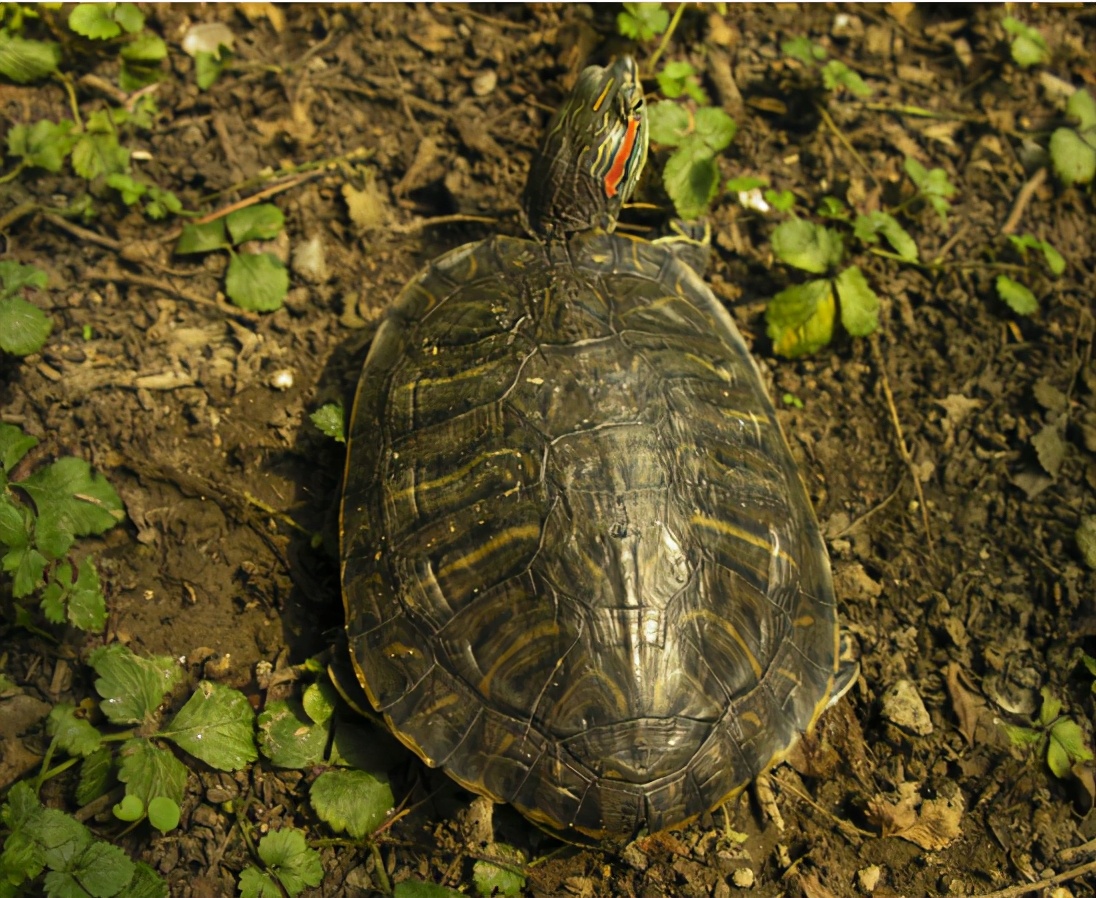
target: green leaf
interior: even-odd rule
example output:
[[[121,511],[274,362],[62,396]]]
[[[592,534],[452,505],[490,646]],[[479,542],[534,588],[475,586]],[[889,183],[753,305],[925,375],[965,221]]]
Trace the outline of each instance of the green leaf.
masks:
[[[310,787],[310,802],[317,815],[331,826],[336,833],[347,832],[353,839],[362,839],[375,831],[384,821],[394,806],[394,797],[387,780],[378,778],[365,771],[345,769],[334,769],[321,774]]]
[[[508,867],[523,867],[526,858],[519,850],[507,844],[495,842],[489,849],[505,867],[484,859],[477,860],[473,867],[473,882],[476,892],[484,898],[512,898],[520,894],[525,885],[525,876],[519,872],[515,872]]]
[[[97,752],[101,748],[102,736],[86,718],[77,716],[75,706],[67,701],[53,707],[47,719],[46,731],[49,736],[56,741],[57,747],[71,756],[87,757]]]
[[[800,36],[783,42],[779,45],[784,55],[797,60],[808,66],[813,66],[815,63],[826,59],[828,54],[824,48],[804,36]]]
[[[1058,277],[1065,271],[1066,265],[1064,257],[1052,246],[1048,242],[1039,240],[1031,234],[1009,235],[1009,240],[1020,253],[1021,257],[1026,260],[1026,250],[1031,249],[1039,250],[1043,255],[1048,268],[1054,277]]]
[[[917,246],[908,233],[892,215],[877,210],[869,215],[858,215],[854,224],[854,235],[864,243],[872,245],[878,242],[878,234],[882,235],[901,259],[908,262],[916,262],[919,258]]]
[[[265,252],[258,254],[233,254],[228,267],[225,286],[226,293],[231,301],[239,307],[251,311],[273,311],[280,308],[288,292],[289,278],[287,269],[281,261],[271,253]]]
[[[104,746],[84,759],[80,766],[80,776],[75,795],[78,805],[84,806],[106,793],[110,784],[110,776],[113,765],[113,751],[110,747]]]
[[[695,100],[698,104],[707,105],[710,100],[699,83],[695,69],[689,62],[676,60],[668,62],[656,77],[662,94],[671,100],[686,94]]]
[[[118,895],[118,898],[168,898],[168,886],[166,881],[146,863],[138,862],[135,865],[135,871],[126,890]]]
[[[71,546],[75,537],[101,534],[118,523],[125,517],[121,501],[114,489],[102,475],[93,472],[87,460],[65,456],[19,482],[19,486],[34,500],[38,516],[35,534],[36,547],[49,557],[60,558]]]
[[[842,323],[849,335],[861,337],[867,336],[876,331],[878,327],[879,303],[878,297],[868,284],[859,266],[850,266],[839,274],[834,283],[839,302]]]
[[[720,177],[718,167],[711,149],[694,135],[684,142],[668,159],[663,172],[664,187],[674,204],[677,215],[687,221],[695,220],[704,214],[718,191]]]
[[[75,140],[71,133],[73,122],[66,120],[56,123],[46,120],[40,120],[31,125],[21,124],[15,125],[9,130],[7,138],[8,155],[24,159],[27,165],[41,168],[54,173],[60,172],[65,158],[71,150]]]
[[[345,413],[341,402],[335,402],[325,404],[310,415],[310,419],[316,428],[322,433],[340,443],[345,443]]]
[[[1052,692],[1049,686],[1045,686],[1040,689],[1040,694],[1042,698],[1042,704],[1038,722],[1040,727],[1046,727],[1056,721],[1061,713],[1063,707],[1062,703]]]
[[[182,255],[208,252],[228,248],[230,244],[226,235],[224,219],[220,218],[201,224],[184,224],[179,240],[174,251],[176,255]]]
[[[648,105],[648,124],[650,140],[655,143],[670,146],[678,146],[690,131],[692,124],[691,117],[683,105],[669,101],[659,101]]]
[[[3,558],[3,570],[13,575],[12,596],[17,599],[28,595],[41,586],[44,571],[48,561],[41,553],[29,546],[12,547]]]
[[[182,802],[186,790],[187,768],[170,750],[158,746],[143,738],[134,738],[125,742],[119,752],[118,780],[126,785],[126,795],[135,797],[141,801],[142,815],[154,798],[161,797],[166,798],[178,805]]]
[[[234,211],[226,217],[226,223],[233,245],[239,245],[251,240],[271,240],[284,228],[284,215],[278,207],[272,204],[258,204]]]
[[[308,887],[317,887],[323,880],[323,870],[320,855],[316,850],[308,847],[303,832],[295,829],[283,829],[269,832],[258,845],[258,854],[265,865],[279,880],[290,896],[295,896]]]
[[[1082,88],[1075,91],[1067,102],[1066,109],[1067,114],[1078,119],[1077,129],[1080,134],[1096,127],[1096,100],[1087,89]]]
[[[125,822],[135,822],[141,820],[145,815],[145,805],[139,797],[133,794],[125,794],[120,801],[113,806],[112,811],[116,818]]]
[[[161,730],[160,735],[171,740],[184,750],[218,770],[232,771],[241,769],[258,757],[254,736],[254,712],[247,698],[236,689],[209,681],[202,681],[195,692],[167,727]]]
[[[1087,142],[1074,130],[1067,128],[1058,128],[1052,134],[1049,144],[1049,153],[1055,171],[1065,185],[1091,183],[1096,176],[1096,149]]]
[[[302,705],[305,712],[314,723],[321,724],[327,722],[331,717],[339,701],[338,693],[332,683],[328,680],[322,680],[310,684],[306,689],[303,695]]]
[[[181,810],[178,803],[164,796],[157,796],[148,802],[148,816],[150,824],[162,833],[166,833],[176,828],[179,824],[181,816]]]
[[[46,893],[83,898],[86,894],[98,898],[109,898],[118,894],[129,882],[134,872],[134,864],[120,848],[100,840],[94,840],[73,860],[72,865],[63,870],[56,868],[45,876]]]
[[[173,192],[164,190],[153,185],[149,186],[146,200],[145,213],[154,220],[164,219],[168,214],[179,214],[183,208],[181,201]]]
[[[1032,314],[1038,310],[1038,302],[1031,290],[1023,284],[1005,275],[998,275],[995,282],[998,295],[1012,310],[1018,314],[1027,316]]]
[[[872,95],[873,91],[863,80],[859,74],[842,62],[835,60],[831,60],[822,67],[822,77],[824,86],[829,90],[833,90],[838,87],[843,87],[856,96],[862,98],[866,98]]]
[[[20,297],[11,297],[0,301],[0,350],[16,356],[25,356],[39,351],[46,342],[52,329],[52,321],[47,314],[28,301]]]
[[[829,344],[832,338],[835,309],[835,300],[832,283],[826,278],[791,287],[777,294],[770,302],[766,310],[767,332],[774,345],[774,351],[783,356],[793,358],[812,353]]]
[[[38,444],[38,439],[31,435],[26,434],[17,426],[0,421],[0,468],[5,474],[9,474],[18,462],[22,460],[27,453]]]
[[[71,567],[66,564],[62,566],[64,572],[56,571],[47,589],[59,584],[62,588],[61,595],[57,597],[64,602],[67,621],[79,629],[86,631],[100,631],[106,623],[106,608],[98,573],[90,556],[85,556],[80,565],[75,583],[71,582]]]
[[[206,51],[198,51],[195,55],[195,70],[197,87],[203,91],[208,90],[219,78],[233,54],[223,49],[219,54]]]
[[[127,174],[113,173],[107,177],[106,182],[108,186],[118,191],[121,195],[123,203],[130,206],[138,202],[147,191],[148,187]]]
[[[396,884],[392,894],[394,898],[467,898],[463,893],[436,884],[406,880]]]
[[[1026,68],[1049,61],[1050,57],[1049,48],[1045,39],[1039,31],[1008,15],[1001,21],[1006,32],[1013,36],[1010,49],[1013,60],[1022,67]]]
[[[69,28],[74,32],[90,39],[97,40],[109,39],[119,36],[122,32],[122,27],[113,19],[116,3],[80,3],[75,6],[70,14],[68,22]]]
[[[906,157],[904,164],[905,171],[926,201],[930,204],[945,223],[950,206],[948,199],[957,192],[956,187],[950,183],[947,173],[942,169],[938,168],[928,170],[912,157]]]
[[[47,287],[48,279],[45,272],[33,265],[26,265],[10,260],[1,260],[0,265],[0,299],[12,295],[24,288],[32,288],[43,289]]]
[[[17,84],[25,84],[46,77],[57,70],[61,56],[60,46],[56,43],[25,39],[0,28],[0,74]]]
[[[828,219],[848,222],[851,216],[848,207],[839,199],[833,196],[827,195],[821,199],[817,212],[820,216]]]
[[[113,17],[128,34],[135,34],[143,29],[145,24],[144,15],[135,3],[119,3],[114,7]]]
[[[622,36],[642,42],[648,42],[665,31],[669,23],[669,13],[660,3],[646,2],[626,2],[622,4],[625,11],[618,13],[617,20],[618,31]]]
[[[124,725],[139,724],[154,718],[164,697],[182,678],[182,670],[174,660],[164,656],[138,657],[122,644],[114,643],[94,650],[88,658],[88,663],[99,676],[94,685],[97,692],[103,699],[99,706],[111,722]]]
[[[769,185],[769,181],[766,177],[740,176],[728,180],[724,186],[725,191],[732,193],[744,193]]]
[[[239,887],[241,898],[285,898],[282,890],[274,876],[253,866],[248,866],[241,871],[239,878]]]
[[[779,212],[788,212],[795,206],[795,196],[793,192],[789,190],[776,191],[772,189],[764,190],[763,196],[766,201],[771,205],[773,209]]]
[[[258,741],[263,753],[274,766],[291,769],[303,769],[323,763],[330,733],[329,723],[314,724],[307,715],[300,701],[293,699],[270,701],[258,717]]]
[[[721,109],[713,107],[704,107],[697,110],[695,116],[695,133],[713,153],[718,153],[730,145],[737,131],[737,124],[728,114]]]
[[[811,273],[820,274],[839,263],[843,255],[843,242],[840,234],[833,230],[802,219],[794,218],[780,224],[774,231],[772,237],[772,247],[775,254],[782,262]]]
[[[77,138],[72,150],[71,160],[74,171],[82,178],[90,180],[112,173],[125,173],[129,166],[129,151],[119,145],[117,135],[112,132],[96,131],[83,134]]]

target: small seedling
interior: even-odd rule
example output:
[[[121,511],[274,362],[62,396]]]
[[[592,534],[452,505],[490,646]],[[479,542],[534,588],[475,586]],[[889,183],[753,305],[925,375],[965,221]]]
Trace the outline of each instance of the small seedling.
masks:
[[[345,412],[341,402],[326,403],[310,415],[310,419],[320,432],[340,443],[346,443],[345,430]]]
[[[1093,760],[1093,754],[1085,744],[1084,734],[1079,725],[1071,718],[1061,716],[1062,703],[1051,694],[1049,687],[1044,687],[1041,691],[1043,702],[1038,718],[1030,728],[1005,724],[1006,731],[1012,744],[1019,747],[1031,747],[1036,754],[1044,755],[1047,764],[1053,775],[1061,779],[1068,778],[1075,763]]]
[[[1079,89],[1071,95],[1066,108],[1067,114],[1078,121],[1076,127],[1062,127],[1055,130],[1051,136],[1048,148],[1054,170],[1065,185],[1091,183],[1096,177],[1096,101],[1086,89]]]
[[[623,36],[644,43],[665,32],[669,24],[670,14],[660,3],[644,2],[624,2],[622,12],[618,13],[617,20],[618,32]]]
[[[251,311],[273,311],[280,308],[288,292],[289,276],[284,263],[271,252],[248,253],[238,251],[243,243],[273,239],[284,227],[284,217],[279,209],[271,204],[258,204],[239,209],[207,223],[185,225],[175,250],[178,255],[205,253],[226,249],[230,255],[224,290],[230,300],[239,307]]]
[[[1003,28],[1011,37],[1010,50],[1013,60],[1020,66],[1025,69],[1035,65],[1046,63],[1050,58],[1049,48],[1045,39],[1039,31],[1010,16],[1006,16],[1002,21]]]
[[[46,289],[47,283],[46,273],[35,267],[8,260],[0,261],[0,350],[16,356],[25,356],[40,350],[45,343],[52,329],[52,320],[40,309],[22,296],[25,291]]]
[[[782,223],[773,231],[772,242],[773,253],[784,263],[809,273],[828,276],[789,287],[773,297],[766,310],[768,332],[777,353],[791,358],[813,353],[831,341],[838,308],[844,329],[852,336],[868,336],[878,328],[879,300],[858,265],[842,267],[846,254],[844,237],[838,227],[851,227],[852,237],[872,251],[903,262],[917,262],[918,254],[916,244],[893,216],[883,211],[854,215],[838,198],[826,196],[820,204],[819,215],[834,222],[832,228],[795,217]],[[893,251],[886,252],[876,247],[883,239]]]
[[[858,73],[838,60],[828,60],[828,50],[804,37],[798,37],[781,43],[781,50],[786,56],[796,60],[804,65],[808,71],[817,72],[826,90],[834,91],[842,87],[861,99],[871,96],[874,90],[866,84]]]
[[[670,100],[653,103],[649,108],[650,134],[654,142],[675,148],[663,170],[663,184],[674,205],[677,215],[686,220],[695,220],[705,213],[718,192],[720,178],[717,157],[732,141],[737,129],[736,122],[721,109],[705,105],[693,110]]]
[[[317,887],[323,881],[324,871],[319,853],[307,845],[303,831],[288,828],[268,832],[257,845],[257,854],[263,865],[263,870],[251,865],[240,872],[239,891],[243,898],[294,898],[307,888]]]
[[[915,197],[928,203],[940,217],[942,223],[946,224],[948,213],[951,207],[949,199],[957,193],[957,189],[950,181],[946,171],[941,168],[927,169],[919,162],[911,157],[907,157],[904,162],[904,169],[918,191]]]
[[[19,480],[10,479],[17,465],[39,441],[14,426],[0,421],[0,547],[3,571],[12,577],[12,595],[17,600],[37,593],[45,618],[53,624],[69,623],[84,630],[100,630],[105,622],[105,604],[97,571],[89,556],[78,562],[68,557],[78,537],[102,534],[124,519],[123,503],[103,476],[93,473],[87,461],[73,457],[61,458]]]
[[[489,850],[496,860],[494,862],[484,859],[477,860],[473,867],[473,884],[477,894],[483,898],[516,898],[525,886],[526,878],[522,870],[526,860],[522,852],[506,843],[494,843],[489,846]]]
[[[1016,313],[1022,315],[1032,315],[1038,308],[1038,302],[1033,292],[1024,284],[1005,274],[999,274],[996,279],[995,284],[999,297]],[[1046,241],[1042,241],[1029,234],[1019,236],[1009,235],[1009,242],[1027,264],[1027,250],[1038,251],[1042,256],[1048,269],[1053,277],[1058,277],[1064,272],[1066,265],[1065,260],[1057,250]]]

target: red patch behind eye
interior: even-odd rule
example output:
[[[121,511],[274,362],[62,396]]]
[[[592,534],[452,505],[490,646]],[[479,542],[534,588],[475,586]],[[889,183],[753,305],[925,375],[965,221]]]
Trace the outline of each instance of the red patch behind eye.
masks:
[[[627,163],[631,155],[635,141],[639,123],[638,119],[632,117],[628,124],[626,134],[609,170],[604,178],[604,185],[606,196],[611,197],[616,196],[620,182],[624,175]]]

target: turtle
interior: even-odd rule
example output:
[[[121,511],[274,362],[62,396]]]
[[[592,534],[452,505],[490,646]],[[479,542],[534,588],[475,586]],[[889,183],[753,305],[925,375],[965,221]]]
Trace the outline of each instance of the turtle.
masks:
[[[511,806],[549,831],[609,841],[681,826],[737,794],[784,755],[848,683],[828,556],[812,506],[754,361],[731,317],[696,269],[696,240],[680,237],[646,240],[616,232],[617,215],[636,187],[648,150],[648,116],[636,62],[626,55],[605,66],[587,66],[552,121],[521,198],[526,237],[498,234],[444,253],[418,273],[391,304],[363,363],[351,416],[341,513],[341,572],[351,664],[370,702],[402,744],[470,790]]]

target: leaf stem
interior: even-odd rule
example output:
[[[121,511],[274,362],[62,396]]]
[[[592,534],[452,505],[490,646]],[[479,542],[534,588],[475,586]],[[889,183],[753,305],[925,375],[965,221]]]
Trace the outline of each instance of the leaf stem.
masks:
[[[671,38],[682,16],[687,3],[681,1],[676,8],[669,24],[663,35],[659,45],[647,62],[646,66],[648,78],[653,76],[656,63],[662,54],[666,49]]]

